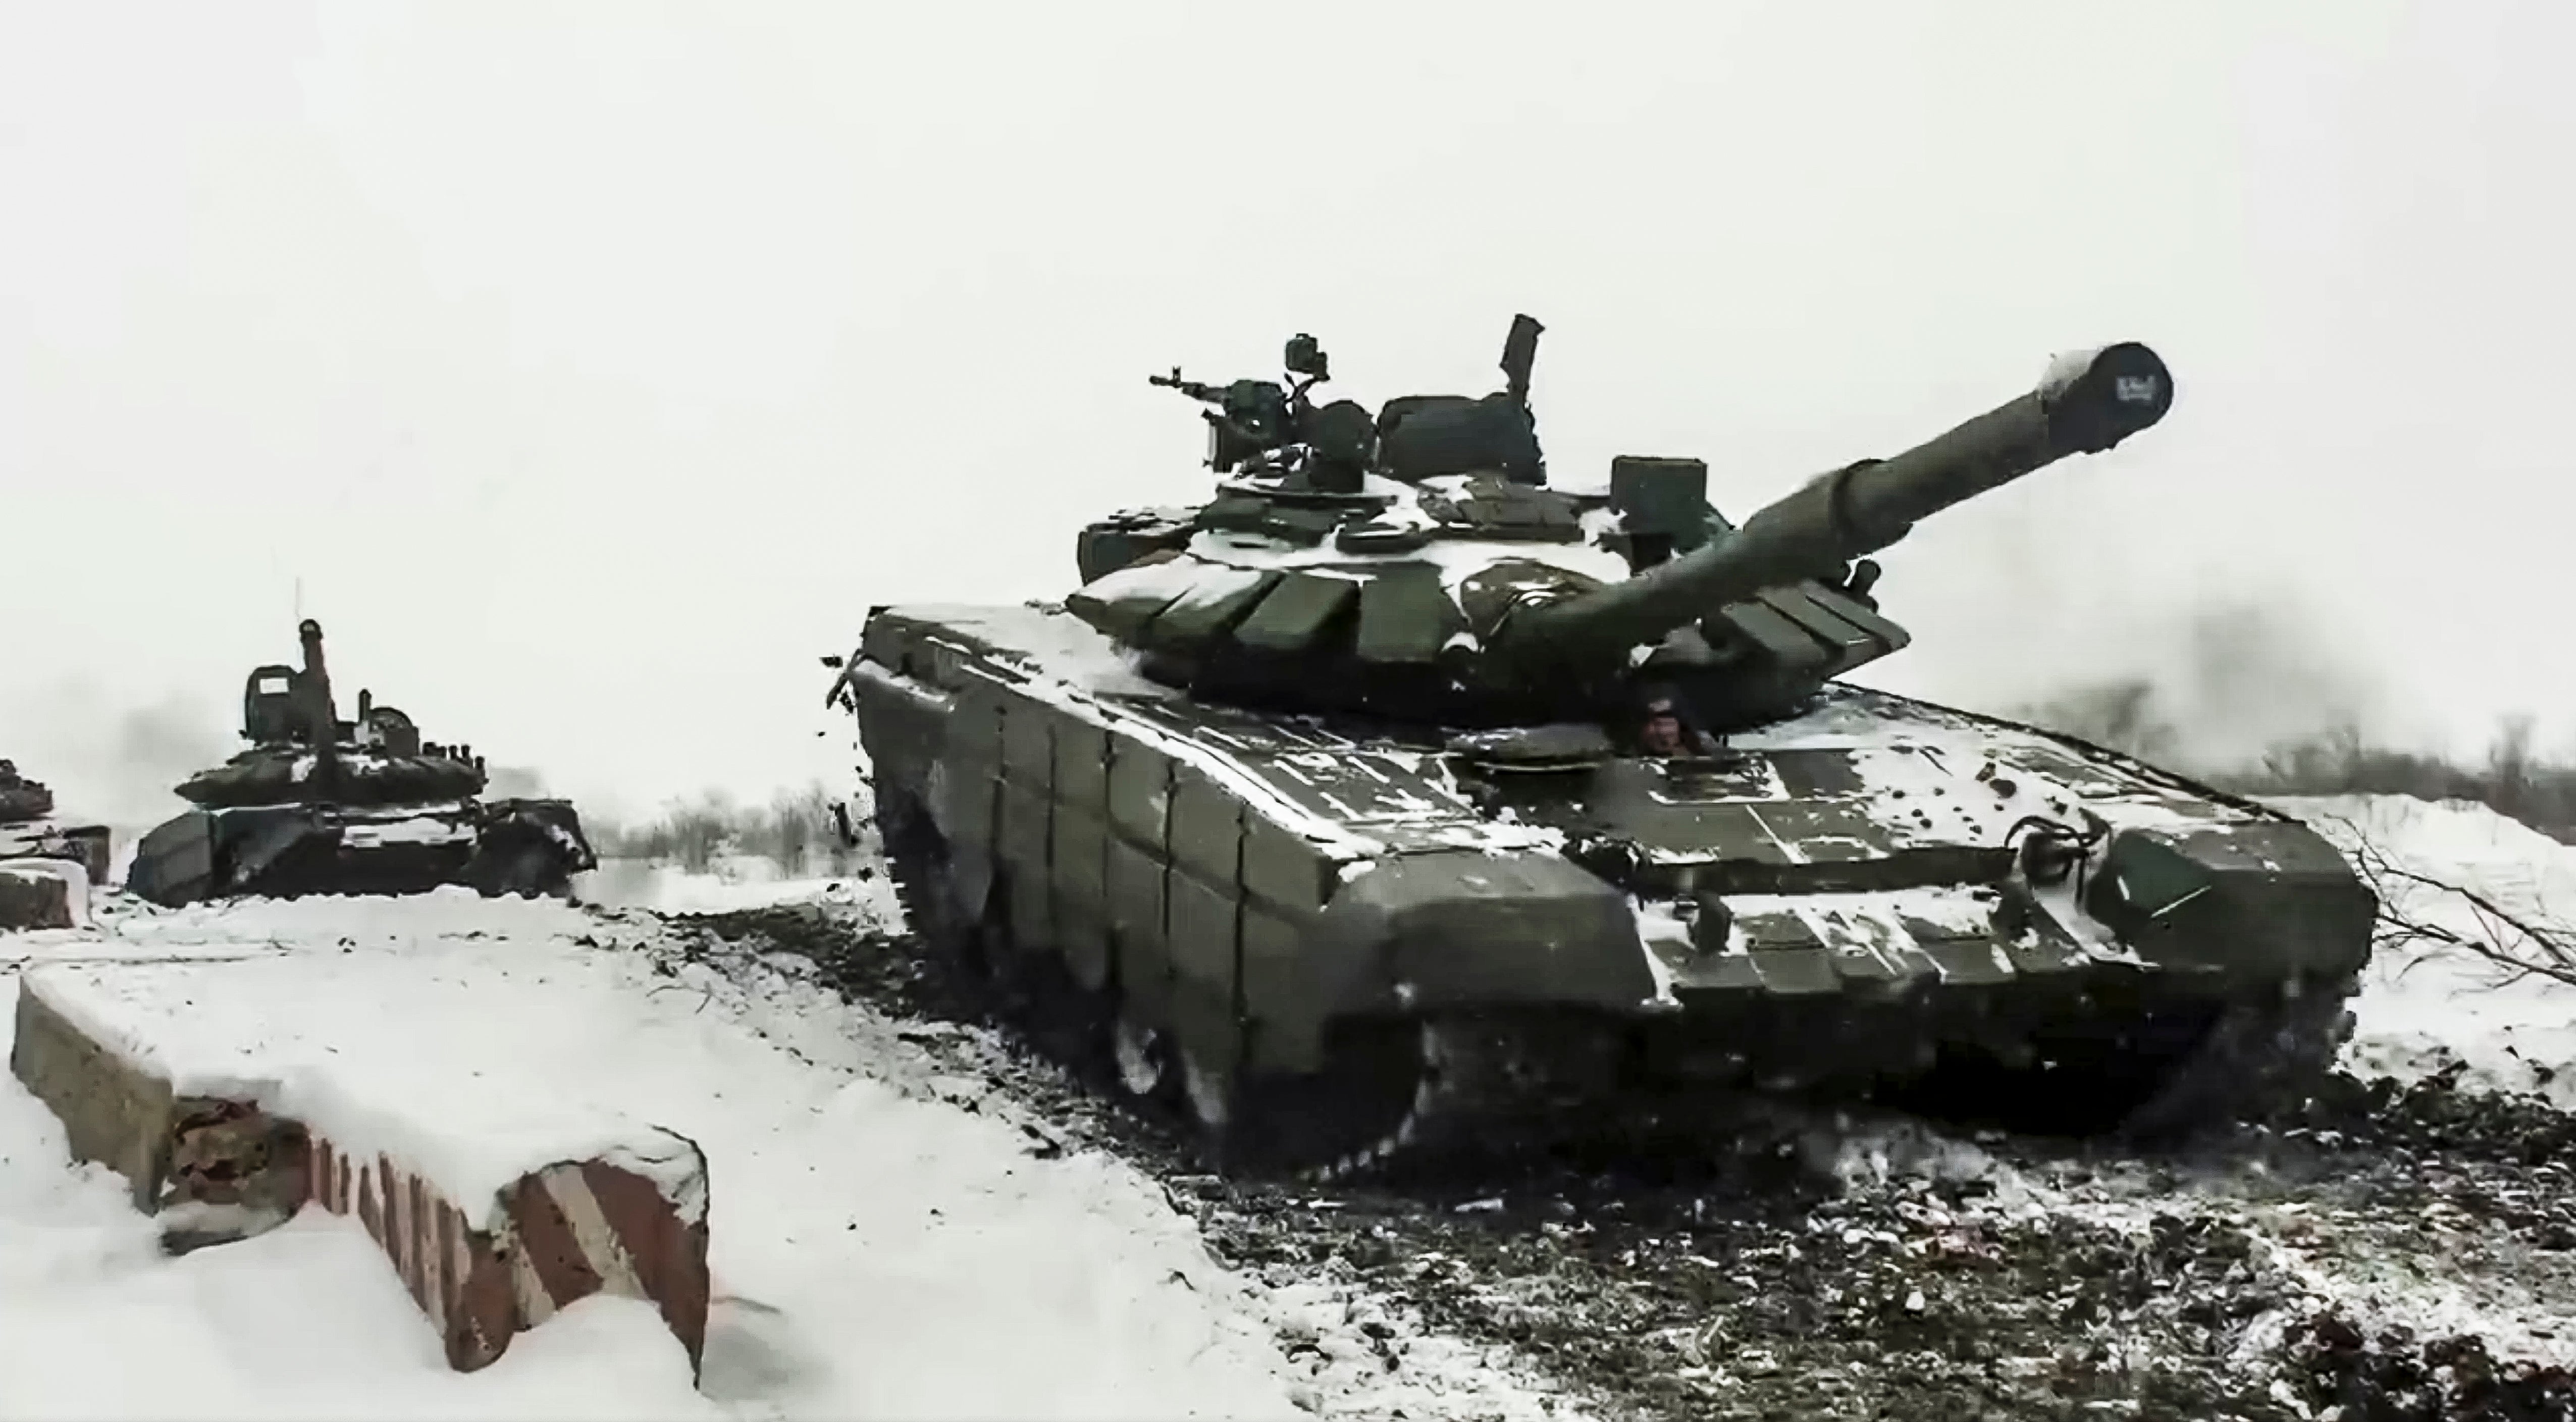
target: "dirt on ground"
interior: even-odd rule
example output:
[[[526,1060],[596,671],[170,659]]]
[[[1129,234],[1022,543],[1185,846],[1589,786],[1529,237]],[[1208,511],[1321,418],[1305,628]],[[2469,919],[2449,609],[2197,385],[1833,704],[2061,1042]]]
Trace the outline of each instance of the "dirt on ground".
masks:
[[[2576,1418],[2576,1377],[2551,1359],[2576,1356],[2576,1121],[2537,1098],[2479,1094],[2445,1074],[2408,1085],[2339,1075],[2299,1120],[2154,1157],[1990,1134],[1964,1135],[1904,1117],[1794,1119],[1734,1149],[1691,1157],[1513,1159],[1397,1187],[1312,1188],[1221,1180],[1203,1171],[1171,1125],[1128,1110],[1095,1070],[1013,1045],[1026,1033],[945,1030],[920,1039],[1045,1121],[1064,1144],[1110,1149],[1161,1181],[1227,1265],[1276,1285],[1323,1278],[1358,1287],[1446,1334],[1508,1348],[1603,1416],[1648,1419],[2333,1419],[2337,1422]],[[912,942],[811,905],[682,918],[709,961],[749,964],[778,953],[847,999],[895,1019],[986,1028],[1001,1009],[980,986],[918,959]]]

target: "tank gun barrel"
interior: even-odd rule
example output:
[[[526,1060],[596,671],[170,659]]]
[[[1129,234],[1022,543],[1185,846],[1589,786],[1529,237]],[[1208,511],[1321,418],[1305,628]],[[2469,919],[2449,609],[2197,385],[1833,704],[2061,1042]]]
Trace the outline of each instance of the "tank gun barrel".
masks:
[[[2144,344],[2121,343],[2057,358],[2035,389],[1896,456],[1860,462],[1821,476],[1752,515],[1740,530],[1636,577],[1556,601],[1524,605],[1506,616],[1493,641],[1507,658],[1568,659],[1615,655],[1770,589],[1838,575],[1850,562],[1895,543],[1918,521],[2076,454],[2102,452],[2162,419],[2174,398],[2170,374],[2162,360]]]
[[[1175,366],[1169,375],[1148,375],[1149,384],[1156,387],[1171,388],[1190,398],[1208,403],[1221,403],[1226,395],[1226,387],[1182,378],[1181,369]]]
[[[327,794],[336,779],[339,767],[336,753],[338,733],[336,708],[323,649],[323,633],[317,621],[305,618],[298,627],[302,658],[300,710],[316,756],[317,777]]]

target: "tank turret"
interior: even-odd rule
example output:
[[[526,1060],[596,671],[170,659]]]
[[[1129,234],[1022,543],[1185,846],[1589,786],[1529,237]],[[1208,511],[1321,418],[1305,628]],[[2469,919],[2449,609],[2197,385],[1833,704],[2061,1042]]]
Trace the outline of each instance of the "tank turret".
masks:
[[[1506,389],[1488,397],[1414,396],[1389,402],[1364,439],[1344,439],[1326,453],[1302,385],[1275,402],[1283,414],[1250,434],[1220,433],[1210,461],[1231,475],[1212,502],[1191,511],[1129,511],[1085,530],[1078,560],[1086,581],[1066,607],[1138,654],[1147,676],[1207,698],[1271,710],[1356,711],[1447,725],[1494,726],[1592,715],[1645,670],[1675,684],[1691,718],[1718,729],[1777,718],[1826,681],[1908,644],[1908,634],[1876,611],[1869,554],[1896,542],[1919,520],[2074,454],[2103,451],[2163,418],[2174,394],[2165,364],[2143,344],[2118,344],[2057,359],[2034,390],[1905,453],[1839,468],[1755,513],[1739,529],[1707,504],[1705,465],[1695,459],[1627,458],[1615,461],[1605,493],[1550,489],[1526,401],[1538,322],[1520,316],[1505,347]],[[1189,392],[1251,409],[1260,402],[1181,382]],[[1257,423],[1209,416],[1227,432]]]
[[[298,628],[302,664],[254,667],[244,686],[242,734],[249,748],[173,787],[194,808],[145,836],[127,887],[143,898],[166,905],[250,893],[285,897],[314,892],[405,893],[456,882],[490,893],[563,893],[573,875],[595,866],[595,855],[570,804],[556,799],[480,799],[489,784],[485,763],[468,746],[425,743],[412,718],[361,688],[354,722],[339,719],[319,622],[306,618]]]
[[[242,736],[252,745],[220,766],[198,773],[174,788],[176,794],[196,805],[212,808],[284,804],[391,806],[453,802],[478,794],[487,783],[482,769],[469,755],[423,744],[409,717],[361,689],[355,723],[339,719],[319,622],[307,618],[298,625],[301,666],[266,665],[253,669],[245,685]]]

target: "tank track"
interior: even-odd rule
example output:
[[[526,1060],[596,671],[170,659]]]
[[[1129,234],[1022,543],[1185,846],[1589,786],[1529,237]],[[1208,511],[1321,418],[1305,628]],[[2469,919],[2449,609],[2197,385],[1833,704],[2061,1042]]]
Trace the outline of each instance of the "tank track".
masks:
[[[1211,1121],[1183,1083],[1189,1064],[1177,1059],[1155,1063],[1156,1086],[1130,1081],[1123,1093],[1149,1114],[1175,1114],[1214,1166],[1323,1182],[1378,1169],[1505,1101],[1508,1093],[1482,1084],[1495,1074],[1463,1050],[1433,1056],[1432,1039],[1418,1024],[1386,1024],[1399,1030],[1374,1032],[1319,1082],[1250,1083],[1230,1094],[1224,1121]],[[908,793],[880,782],[875,787],[877,817],[896,897],[916,942],[954,988],[974,999],[976,1009],[1008,1024],[1029,1046],[1078,1074],[1111,1084],[1135,1074],[1135,1065],[1120,1061],[1115,994],[1083,991],[1052,958],[995,951],[985,926],[966,921],[953,896],[945,847],[925,808]]]
[[[1349,1089],[1317,1092],[1328,1118],[1304,1130],[1277,1131],[1276,1116],[1256,1137],[1269,1149],[1250,1151],[1246,1162],[1314,1183],[1330,1183],[1468,1155],[1493,1155],[1565,1132],[1583,1106],[1607,1099],[1600,1091],[1566,1094],[1554,1079],[1553,1062],[1517,1032],[1469,1017],[1378,1024],[1374,1030],[1390,1041],[1410,1042],[1410,1059],[1385,1060],[1380,1078]]]
[[[1466,1017],[1418,1023],[1419,1073],[1392,1123],[1373,1127],[1366,1120],[1368,1094],[1341,1094],[1358,1105],[1340,1128],[1353,1143],[1316,1162],[1281,1162],[1290,1176],[1321,1184],[1428,1169],[1463,1161],[1506,1164],[1542,1158],[1616,1159],[1621,1165],[1786,1155],[1833,1110],[1860,1105],[1850,1100],[1801,1101],[1713,1083],[1644,1088],[1599,1080],[1600,1060],[1584,1048],[1616,1047],[1606,1030],[1595,1043]],[[2171,1064],[2141,1102],[2107,1124],[2106,1136],[2138,1149],[2165,1150],[2244,1125],[2266,1125],[2299,1111],[2327,1077],[2356,1023],[2350,1004],[2359,982],[2346,979],[2290,984],[2263,999],[2232,1002]],[[1401,1083],[1390,1082],[1378,1099],[1401,1094]]]
[[[1454,1168],[1480,1177],[1527,1167],[1707,1170],[1734,1162],[1791,1158],[1820,1120],[1813,1104],[1722,1082],[1639,1083],[1624,1073],[1628,1039],[1614,1024],[1600,1020],[1502,1021],[1463,1016],[1420,1022],[1424,1072],[1411,1109],[1400,1123],[1362,1148],[1292,1173],[1315,1184],[1435,1173]]]
[[[1499,1019],[1471,1014],[1380,1025],[1377,1030],[1412,1047],[1401,1060],[1380,1053],[1377,1079],[1359,1084],[1329,1067],[1322,1083],[1285,1082],[1254,1088],[1259,1124],[1236,1139],[1212,1142],[1220,1167],[1320,1184],[1396,1180],[1489,1179],[1535,1167],[1612,1167],[1631,1171],[1648,1162],[1705,1166],[1731,1159],[1788,1155],[1816,1120],[1813,1113],[1754,1091],[1713,1083],[1645,1087],[1622,1079],[1626,1035],[1606,1019]],[[1299,1119],[1294,1102],[1301,1097],[1322,1104],[1326,1119]],[[1289,1110],[1259,1111],[1289,1097]]]
[[[1817,1121],[1815,1107],[1720,1083],[1641,1087],[1622,1080],[1623,1035],[1608,1021],[1468,1015],[1363,1023],[1339,1041],[1319,1078],[1241,1082],[1213,1112],[1174,1079],[1154,1090],[1124,1089],[1137,1103],[1176,1109],[1211,1164],[1222,1170],[1326,1184],[1436,1170],[1443,1164],[1505,1162],[1595,1152],[1662,1158],[1758,1155],[1782,1149]],[[2144,1148],[2158,1148],[2243,1122],[2260,1123],[2302,1105],[2351,1034],[2357,979],[2347,978],[2231,1003],[2108,1133]],[[901,792],[880,788],[880,821],[897,895],[916,934],[1047,1055],[1086,1076],[1114,1084],[1134,1069],[1117,1060],[1115,994],[1084,991],[1048,956],[995,951],[953,908],[943,848],[923,809]]]
[[[2238,1125],[2265,1125],[2302,1108],[2330,1073],[2358,1023],[2351,1005],[2360,987],[2357,973],[2322,982],[2293,981],[2264,1001],[2235,1001],[2167,1076],[2163,1084],[2121,1122],[2117,1134],[2139,1145],[2175,1144],[2201,1132]]]
[[[1491,1159],[1608,1149],[1667,1158],[1771,1154],[1787,1150],[1817,1119],[1815,1106],[1715,1084],[1647,1090],[1600,1084],[1567,1089],[1558,1072],[1563,1056],[1510,1029],[1465,1018],[1421,1023],[1422,1075],[1401,1118],[1362,1145],[1291,1173],[1317,1183],[1341,1181],[1467,1155]],[[2301,1109],[2328,1076],[2355,1026],[2356,977],[2290,984],[2265,1000],[2232,1002],[2173,1063],[2144,1100],[2120,1116],[2105,1134],[2139,1149],[2166,1149],[2240,1126],[2270,1124]]]

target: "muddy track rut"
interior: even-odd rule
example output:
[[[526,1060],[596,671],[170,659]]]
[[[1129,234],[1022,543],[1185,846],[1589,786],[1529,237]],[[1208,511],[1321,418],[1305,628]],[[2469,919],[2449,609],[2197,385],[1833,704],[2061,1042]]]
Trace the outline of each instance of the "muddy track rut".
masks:
[[[1793,1121],[1753,1150],[1704,1159],[1526,1161],[1396,1188],[1313,1189],[1227,1182],[1200,1173],[1170,1133],[1109,1102],[1105,1085],[987,1031],[922,1033],[949,1070],[981,1076],[1071,1144],[1109,1149],[1160,1180],[1226,1264],[1277,1285],[1324,1278],[1357,1287],[1446,1334],[1507,1349],[1600,1416],[1646,1419],[2326,1419],[2344,1422],[2576,1418],[2576,1122],[2535,1099],[2478,1094],[2441,1075],[2408,1086],[2341,1076],[2301,1122],[2157,1159],[1991,1135],[1968,1137],[1902,1118]],[[830,911],[797,906],[675,919],[692,956],[744,968],[773,953],[846,998],[897,1021],[987,1027],[995,1010],[976,989],[915,961],[910,943]]]

